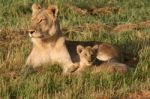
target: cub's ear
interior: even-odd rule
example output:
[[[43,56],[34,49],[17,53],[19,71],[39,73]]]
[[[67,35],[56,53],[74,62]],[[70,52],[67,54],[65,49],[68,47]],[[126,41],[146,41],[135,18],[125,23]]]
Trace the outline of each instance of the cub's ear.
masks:
[[[99,45],[94,45],[92,48],[92,50],[96,51],[97,49],[98,51]]]
[[[33,13],[38,12],[41,8],[42,7],[38,4],[35,4],[35,2],[32,6],[32,11]]]
[[[48,13],[53,15],[54,18],[56,18],[58,13],[58,7],[55,5],[49,5],[47,11],[48,9]]]
[[[78,45],[76,49],[77,53],[79,54],[83,51],[84,47],[82,45]]]

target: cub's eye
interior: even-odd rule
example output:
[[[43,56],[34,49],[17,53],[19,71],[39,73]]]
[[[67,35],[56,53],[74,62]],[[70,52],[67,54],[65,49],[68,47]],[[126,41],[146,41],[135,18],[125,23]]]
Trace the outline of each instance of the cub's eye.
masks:
[[[85,54],[83,55],[87,56],[89,55]]]

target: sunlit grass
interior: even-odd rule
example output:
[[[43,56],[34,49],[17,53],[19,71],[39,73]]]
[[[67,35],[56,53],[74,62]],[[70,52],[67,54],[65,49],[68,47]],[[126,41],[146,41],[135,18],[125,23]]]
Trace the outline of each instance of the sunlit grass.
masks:
[[[15,71],[19,72],[21,68],[25,63],[26,59],[30,52],[32,45],[28,37],[28,33],[19,32],[27,29],[30,25],[31,11],[31,7],[32,3],[36,2],[41,3],[41,0],[4,0],[0,0],[0,30],[3,30],[0,33],[0,99],[20,99],[24,98],[29,99],[43,99],[55,98],[68,99],[76,99],[80,98],[91,99],[98,97],[104,98],[105,96],[113,98],[125,98],[130,93],[138,92],[142,90],[150,90],[150,72],[149,74],[150,66],[150,37],[149,28],[137,29],[132,30],[123,32],[119,34],[115,33],[111,33],[108,31],[98,31],[98,32],[87,30],[89,29],[83,29],[74,33],[70,34],[66,38],[73,40],[85,40],[83,41],[93,40],[107,42],[111,43],[117,46],[122,50],[129,53],[139,56],[139,62],[136,68],[129,72],[123,75],[117,74],[112,74],[104,73],[100,74],[92,75],[88,72],[85,73],[81,76],[77,76],[73,75],[69,76],[65,76],[61,74],[61,66],[56,64],[52,66],[48,64],[42,65],[43,67],[39,73],[32,74],[27,78],[15,78],[9,75]],[[59,9],[59,15],[58,17],[60,21],[61,27],[68,27],[73,28],[77,26],[81,26],[87,23],[100,23],[114,27],[119,24],[134,23],[144,21],[150,19],[150,11],[149,0],[98,0],[48,0],[48,4],[57,4]],[[97,7],[102,7],[109,6],[121,8],[120,13],[105,14],[101,14],[93,15],[89,13],[83,16],[77,13],[72,11],[64,5],[67,3],[69,3],[84,9],[84,8]],[[49,5],[46,3],[41,4],[45,7]],[[66,33],[64,31],[64,36]]]

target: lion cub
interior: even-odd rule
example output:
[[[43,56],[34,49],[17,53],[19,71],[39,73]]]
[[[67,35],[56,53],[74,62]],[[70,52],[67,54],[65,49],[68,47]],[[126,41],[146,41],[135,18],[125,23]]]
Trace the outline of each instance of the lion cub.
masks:
[[[96,56],[98,48],[98,45],[96,45],[92,47],[89,46],[85,47],[84,47],[80,45],[78,45],[76,51],[77,49],[77,52],[80,58],[79,67],[75,72],[75,73],[79,74],[85,70],[86,68],[90,67],[92,69],[92,73],[95,73],[93,74],[101,72],[105,71],[103,72],[114,73],[112,72],[124,73],[128,71],[129,67],[126,65],[125,64],[113,61],[103,62],[105,63],[100,64],[97,66],[93,66],[91,65],[95,65]]]
[[[96,58],[97,54],[98,45],[96,45],[92,47],[91,46],[83,47],[82,45],[78,45],[76,49],[77,52],[79,56],[80,60],[80,62],[79,63],[75,63],[79,65],[79,67],[75,72],[75,73],[79,73],[85,70],[85,68],[87,68],[91,66],[92,66],[92,65]]]
[[[92,74],[96,74],[101,72],[114,73],[118,73],[122,74],[127,72],[130,68],[125,64],[117,62],[105,62],[103,63],[98,66],[94,66],[94,68],[92,68]]]

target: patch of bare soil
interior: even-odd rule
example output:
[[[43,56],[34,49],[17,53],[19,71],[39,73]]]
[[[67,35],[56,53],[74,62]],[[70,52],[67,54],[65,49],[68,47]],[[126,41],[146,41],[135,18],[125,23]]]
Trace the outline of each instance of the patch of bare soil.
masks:
[[[118,33],[127,31],[131,30],[136,29],[138,25],[137,24],[133,24],[129,23],[131,24],[124,24],[116,26],[112,31],[113,32],[117,32]]]
[[[150,91],[144,91],[137,93],[133,93],[129,94],[128,98],[126,99],[150,99]]]
[[[150,20],[146,20],[148,21],[144,21],[136,23],[122,24],[115,27],[112,31],[112,32],[116,33],[114,32],[119,33],[131,30],[137,29],[150,28]]]
[[[82,8],[76,6],[71,4],[66,4],[65,6],[74,12],[75,12],[81,15],[85,15],[88,14],[88,13],[93,15],[98,14],[108,14],[117,13],[121,11],[121,8],[113,7],[107,7],[109,6],[103,7],[96,7]]]
[[[64,28],[63,29],[64,31],[68,31],[72,32],[70,31],[76,32],[76,31],[78,32],[84,28],[84,29],[88,29],[92,31],[96,31],[96,32],[100,30],[108,30],[114,33],[119,33],[131,30],[145,28],[149,28],[150,26],[150,20],[145,21],[136,23],[123,24],[117,25],[117,26],[113,28],[110,26],[102,24],[86,24],[82,26],[77,27],[73,27],[72,30],[71,30]],[[80,8],[74,5],[70,4],[66,4],[65,6],[74,12],[75,12],[81,15],[84,15],[88,13],[95,15],[96,14],[106,14],[119,13],[123,11],[123,9],[115,7],[111,7],[107,6],[103,7],[96,7],[84,8]]]
[[[140,31],[140,29],[150,28],[150,21],[149,20],[145,21],[136,23],[122,24],[115,27],[108,25],[107,25],[103,23],[98,22],[96,23],[85,23],[81,25],[77,26],[70,26],[64,27],[63,26],[62,31],[66,37],[71,37],[69,38],[76,37],[76,35],[80,34],[82,35],[81,33],[84,31],[90,31],[94,33],[104,32],[112,34],[117,35],[124,33],[127,31],[136,30],[138,30],[135,34],[138,39],[139,37],[139,40],[147,41],[149,38],[150,37],[146,36],[147,34]],[[133,60],[129,62],[129,63],[133,64],[137,62],[138,61]]]
[[[87,30],[95,32],[104,31],[111,31],[112,29],[112,27],[101,23],[93,23],[91,24],[87,23],[85,24],[84,24],[80,26],[76,26],[66,27],[62,28],[63,33],[64,32],[71,33],[78,33],[84,31],[82,30]]]
[[[97,14],[109,14],[118,13],[120,10],[120,8],[114,7],[93,7],[95,8],[90,8],[89,7],[88,12],[94,15]]]
[[[85,28],[91,31],[96,31],[94,32],[103,31],[109,31],[113,28],[112,27],[104,24],[98,23],[95,23],[91,24],[86,24],[81,27],[84,28]]]
[[[140,22],[138,23],[141,28],[143,27],[144,28],[149,28],[150,26],[150,20],[148,20],[146,21]]]
[[[95,99],[111,99],[111,97],[104,95],[101,94],[97,92],[93,92],[91,95],[92,98]]]
[[[74,12],[79,13],[77,14],[83,15],[87,14],[87,10],[86,9],[82,9],[76,6],[70,4],[66,4],[65,6]]]

